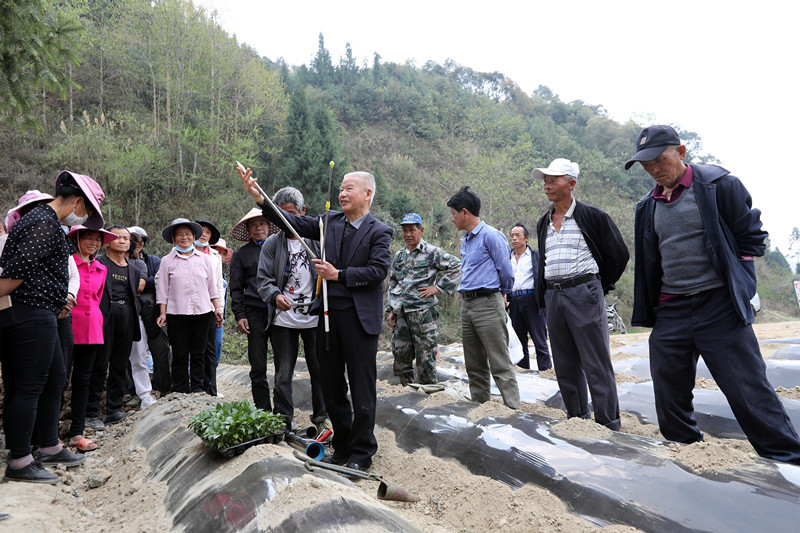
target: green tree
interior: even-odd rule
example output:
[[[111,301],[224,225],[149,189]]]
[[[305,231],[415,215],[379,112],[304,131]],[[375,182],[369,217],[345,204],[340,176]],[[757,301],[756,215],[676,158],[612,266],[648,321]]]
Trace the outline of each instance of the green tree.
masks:
[[[75,42],[81,27],[74,19],[57,10],[48,9],[49,4],[43,0],[16,0],[0,2],[0,87],[0,108],[11,121],[20,120],[29,125],[36,125],[33,108],[37,94],[42,88],[64,92],[69,85],[68,65],[77,63],[78,59],[74,49]]]
[[[334,69],[332,64],[331,55],[325,47],[323,34],[319,33],[318,51],[312,63],[312,69],[316,76],[314,78],[314,85],[322,88],[326,88],[332,85],[334,74]]]

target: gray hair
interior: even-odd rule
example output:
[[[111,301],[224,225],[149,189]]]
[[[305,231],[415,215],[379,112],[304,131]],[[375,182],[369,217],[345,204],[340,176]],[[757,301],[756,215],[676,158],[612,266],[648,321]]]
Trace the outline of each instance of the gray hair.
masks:
[[[346,174],[343,178],[343,180],[350,176],[354,176],[358,177],[361,182],[363,187],[368,190],[372,191],[370,202],[370,208],[371,206],[376,194],[376,182],[374,177],[371,173],[364,171],[357,171]]]
[[[273,201],[276,205],[281,206],[289,203],[294,204],[298,212],[302,212],[304,207],[304,199],[302,193],[294,187],[288,186],[277,191],[273,197]]]

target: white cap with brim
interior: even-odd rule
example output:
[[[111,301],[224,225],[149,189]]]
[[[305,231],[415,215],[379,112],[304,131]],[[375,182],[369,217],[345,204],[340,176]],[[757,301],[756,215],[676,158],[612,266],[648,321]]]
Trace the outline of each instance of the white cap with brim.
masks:
[[[532,175],[533,179],[544,179],[545,176],[563,176],[565,175],[577,179],[579,172],[579,165],[576,163],[564,158],[560,158],[553,160],[547,168],[537,168],[533,170]]]
[[[149,239],[148,235],[144,229],[138,226],[134,226],[127,228],[130,234],[135,233],[146,239]]]
[[[202,225],[184,218],[175,218],[171,224],[162,230],[162,236],[167,243],[173,244],[174,242],[173,236],[175,228],[178,226],[185,225],[191,227],[195,235],[195,239],[199,239],[203,233]]]

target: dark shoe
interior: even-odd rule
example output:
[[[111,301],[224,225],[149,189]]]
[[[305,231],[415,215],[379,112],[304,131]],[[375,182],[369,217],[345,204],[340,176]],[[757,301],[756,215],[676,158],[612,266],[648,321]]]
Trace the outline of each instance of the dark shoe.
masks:
[[[103,418],[103,423],[107,425],[115,424],[121,421],[127,417],[128,413],[120,410],[116,410],[109,413]]]
[[[367,472],[367,471],[371,465],[364,465],[354,462],[350,461],[346,464],[346,468],[363,472]],[[361,481],[363,478],[354,475],[344,474],[343,472],[342,476],[351,481],[356,482]]]
[[[87,418],[85,422],[85,426],[90,428],[96,431],[101,431],[105,429],[105,425],[102,420],[97,417]]]
[[[34,459],[42,464],[46,466],[53,465],[61,465],[67,467],[77,466],[83,463],[86,460],[84,456],[71,453],[66,447],[63,447],[57,454],[46,454],[40,451],[35,454]]]
[[[332,455],[323,457],[320,462],[342,466],[349,462],[349,456],[340,455],[336,453]]]
[[[46,470],[42,464],[38,461],[34,461],[20,469],[13,469],[9,466],[6,470],[4,478],[5,481],[18,481],[36,483],[56,484],[58,480],[58,476]]]

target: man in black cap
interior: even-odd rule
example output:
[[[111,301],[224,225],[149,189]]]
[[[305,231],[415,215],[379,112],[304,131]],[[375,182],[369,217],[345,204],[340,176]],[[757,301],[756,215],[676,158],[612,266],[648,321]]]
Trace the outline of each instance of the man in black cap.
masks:
[[[752,326],[754,316],[750,301],[756,291],[755,257],[765,254],[767,233],[762,228],[759,210],[752,208],[751,197],[742,183],[725,169],[715,165],[685,164],[686,148],[671,126],[657,125],[644,129],[636,139],[636,153],[624,166],[628,170],[637,160],[656,182],[655,188],[637,204],[635,220],[635,273],[633,325],[653,328],[650,337],[650,363],[660,430],[667,439],[685,443],[699,442],[704,438],[697,425],[692,404],[697,358],[701,355],[721,390],[726,397],[737,420],[760,456],[800,465],[800,440],[775,392],[766,378],[765,366]]]

